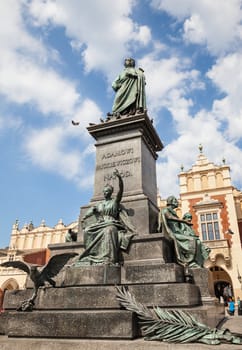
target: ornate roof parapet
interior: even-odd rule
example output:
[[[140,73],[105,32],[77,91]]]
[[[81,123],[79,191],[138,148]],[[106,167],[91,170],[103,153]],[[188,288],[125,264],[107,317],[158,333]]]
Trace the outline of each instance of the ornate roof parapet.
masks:
[[[15,221],[15,222],[12,227],[12,234],[17,234],[19,231],[19,222],[17,218]]]
[[[66,227],[64,224],[62,219],[60,219],[56,225],[53,227],[56,229],[62,229]]]
[[[205,190],[229,187],[232,188],[230,172],[229,166],[225,164],[225,160],[224,158],[221,165],[217,165],[209,161],[207,157],[204,154],[202,145],[199,145],[199,153],[196,161],[189,170],[185,171],[183,166],[179,175],[180,187],[180,192],[181,194],[189,192],[199,192]]]
[[[46,224],[44,219],[42,219],[40,227],[41,226],[42,227],[46,227]]]

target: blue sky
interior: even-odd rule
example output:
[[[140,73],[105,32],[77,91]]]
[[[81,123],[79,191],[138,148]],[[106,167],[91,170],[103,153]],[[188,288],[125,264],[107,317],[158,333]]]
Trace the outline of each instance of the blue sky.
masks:
[[[124,0],[120,1],[106,0],[6,0],[0,2],[0,138],[1,154],[0,186],[1,192],[0,247],[8,246],[12,224],[18,219],[21,227],[31,221],[37,227],[44,218],[48,226],[53,227],[61,219],[67,225],[78,218],[80,206],[88,203],[92,196],[95,155],[94,141],[85,129],[90,122],[97,122],[111,110],[114,97],[111,84],[123,67],[124,57],[135,57],[137,65],[145,69],[148,114],[153,119],[158,132],[165,146],[157,162],[157,178],[160,193],[162,197],[178,193],[178,174],[182,163],[187,171],[197,159],[199,143],[203,145],[206,156],[217,164],[221,164],[223,157],[231,168],[233,184],[240,190],[242,183],[242,49],[241,0],[164,0],[142,1]],[[80,121],[79,127],[72,127],[71,119]]]

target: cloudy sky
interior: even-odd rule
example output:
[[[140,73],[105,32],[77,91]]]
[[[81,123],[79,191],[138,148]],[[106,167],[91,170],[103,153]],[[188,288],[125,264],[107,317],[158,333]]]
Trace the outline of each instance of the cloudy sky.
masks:
[[[148,113],[154,120],[155,126],[165,146],[157,161],[157,175],[159,190],[162,197],[178,193],[178,182],[177,177],[182,163],[187,171],[197,159],[199,143],[203,144],[205,156],[217,164],[221,164],[223,157],[230,166],[233,184],[240,190],[242,185],[242,0],[118,0],[1,0],[0,5],[0,157],[1,167],[0,174],[1,204],[0,227],[0,248],[8,245],[12,224],[18,219],[21,227],[32,220],[37,227],[44,218],[47,225],[53,227],[61,217],[66,226],[77,219],[80,206],[88,203],[92,196],[95,155],[94,143],[86,128],[89,122],[97,122],[111,110],[114,97],[111,84],[123,67],[124,57],[135,57],[137,64],[145,70]],[[80,121],[79,127],[72,127],[71,119]]]

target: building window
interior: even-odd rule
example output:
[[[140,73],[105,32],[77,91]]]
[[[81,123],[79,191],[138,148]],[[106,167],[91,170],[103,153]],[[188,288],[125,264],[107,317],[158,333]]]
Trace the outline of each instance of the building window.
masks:
[[[13,261],[14,260],[14,256],[15,255],[11,254],[9,256],[8,255],[9,261]]]
[[[200,214],[200,219],[202,235],[203,240],[219,240],[220,238],[219,224],[218,220],[218,216],[217,212],[214,212],[210,213],[206,213]]]

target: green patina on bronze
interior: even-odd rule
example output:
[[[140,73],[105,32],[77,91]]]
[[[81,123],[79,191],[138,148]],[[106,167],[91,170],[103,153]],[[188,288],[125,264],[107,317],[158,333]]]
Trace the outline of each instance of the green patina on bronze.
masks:
[[[123,115],[139,113],[143,113],[146,109],[145,83],[145,78],[143,69],[139,68],[135,68],[135,60],[131,58],[126,58],[124,64],[124,69],[115,80],[112,85],[113,88],[116,94],[112,110],[112,114],[119,114]]]
[[[159,307],[153,307],[153,309],[149,309],[142,304],[136,301],[135,297],[127,290],[123,287],[117,287],[118,295],[117,293],[117,298],[121,305],[126,309],[137,314],[139,321],[145,340],[156,340],[173,343],[200,343],[212,345],[216,345],[224,343],[242,344],[241,338],[234,335],[227,329],[211,328],[204,324],[199,322],[190,314],[181,310],[163,310]]]
[[[210,249],[203,244],[192,228],[191,217],[191,213],[186,213],[182,220],[178,217],[174,209],[178,207],[178,201],[174,196],[170,196],[167,200],[167,207],[161,210],[160,217],[160,230],[166,230],[169,235],[170,235],[174,242],[175,249],[177,261],[180,265],[187,266],[193,268],[199,267],[203,267],[205,260],[209,258]]]
[[[47,264],[41,267],[35,265],[29,264],[23,261],[18,260],[14,261],[8,261],[1,264],[2,267],[7,267],[16,268],[23,271],[28,274],[34,285],[33,289],[33,293],[30,299],[25,300],[17,307],[17,311],[32,311],[35,304],[35,300],[38,294],[39,288],[45,286],[46,283],[49,283],[52,287],[56,287],[56,283],[53,279],[67,263],[67,262],[78,254],[73,252],[67,252],[69,253],[64,253],[52,256],[49,260]]]
[[[120,259],[119,257],[121,249],[126,250],[132,237],[135,233],[135,230],[129,221],[127,213],[120,203],[123,195],[123,181],[119,172],[115,170],[114,175],[119,179],[119,190],[116,196],[112,199],[113,187],[110,185],[106,185],[103,190],[104,196],[104,200],[96,205],[90,208],[82,220],[82,224],[84,229],[84,239],[85,251],[80,255],[78,260],[75,264],[76,266],[87,265],[96,265],[105,264],[114,265],[119,263]]]

